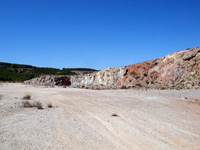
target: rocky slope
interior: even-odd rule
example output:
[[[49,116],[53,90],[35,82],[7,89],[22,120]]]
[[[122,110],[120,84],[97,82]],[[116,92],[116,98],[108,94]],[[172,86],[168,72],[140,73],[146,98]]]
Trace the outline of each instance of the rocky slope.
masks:
[[[67,86],[71,85],[70,78],[71,77],[65,76],[59,76],[51,75],[53,76],[47,75],[49,76],[43,76],[29,80],[28,80],[23,83],[28,84],[34,84],[38,85],[51,86],[57,85],[60,86]]]
[[[74,87],[100,89],[110,88],[114,89],[119,88],[142,87],[158,88],[162,89],[169,88],[187,89],[200,88],[200,47],[179,51],[157,59],[135,64],[116,68],[108,68],[102,71],[82,76],[73,76],[63,77],[59,80],[69,80],[68,82],[64,82],[64,84],[60,81],[58,83],[54,82],[55,78],[59,78],[54,76],[42,77],[26,81],[24,83],[31,84],[42,84],[50,85],[54,84],[55,85],[66,85]]]

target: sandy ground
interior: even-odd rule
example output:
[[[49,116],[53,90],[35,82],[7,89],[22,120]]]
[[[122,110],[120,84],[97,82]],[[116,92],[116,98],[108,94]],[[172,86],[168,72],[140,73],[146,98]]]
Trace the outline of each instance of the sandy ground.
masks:
[[[145,150],[149,149],[154,150],[167,150],[171,149],[190,150],[200,150],[200,90],[184,90],[180,91],[174,90],[147,90],[95,90],[77,89],[57,87],[51,88],[35,86],[30,86],[17,83],[14,84],[4,83],[0,85],[0,150],[51,150],[135,150],[140,149]],[[30,102],[38,101],[42,102],[44,109],[40,110],[36,108],[22,108],[22,98],[28,94],[32,95]],[[47,104],[52,102],[53,108],[48,108]],[[111,114],[117,114],[116,118]]]

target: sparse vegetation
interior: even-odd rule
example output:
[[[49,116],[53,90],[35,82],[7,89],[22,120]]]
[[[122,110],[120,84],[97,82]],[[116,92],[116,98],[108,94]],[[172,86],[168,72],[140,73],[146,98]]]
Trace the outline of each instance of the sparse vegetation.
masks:
[[[43,109],[42,103],[40,102],[36,102],[36,107],[39,109]]]
[[[30,100],[31,99],[31,95],[27,95],[23,97],[23,100]]]
[[[91,72],[83,72],[83,74],[89,74],[93,72]]]
[[[133,71],[129,73],[131,74],[129,75],[135,76],[138,74],[134,71]]]
[[[138,83],[136,84],[134,85],[140,87],[142,86],[140,83]]]
[[[47,104],[48,108],[52,108],[53,107],[52,103],[49,103]]]
[[[127,86],[123,85],[122,84],[121,89],[126,89],[126,87]]]
[[[160,88],[161,90],[165,90],[169,88],[166,86],[161,86]]]
[[[192,74],[192,77],[195,78],[196,76],[196,74]]]
[[[37,101],[37,102],[32,103],[28,101],[23,101],[25,102],[22,102],[24,108],[29,108],[36,107],[38,109],[43,109],[42,103]]]
[[[30,108],[34,106],[28,101],[24,101],[23,103],[22,101],[23,107],[28,108]]]
[[[157,71],[153,71],[152,73],[151,71],[151,75],[157,73]]]
[[[180,83],[179,86],[180,90],[181,89],[184,87],[184,83]]]
[[[120,117],[115,113],[111,115],[114,117]]]
[[[146,82],[147,85],[150,83],[147,79]]]
[[[141,78],[140,77],[135,71],[133,71],[129,73],[131,74],[130,75],[137,79]]]

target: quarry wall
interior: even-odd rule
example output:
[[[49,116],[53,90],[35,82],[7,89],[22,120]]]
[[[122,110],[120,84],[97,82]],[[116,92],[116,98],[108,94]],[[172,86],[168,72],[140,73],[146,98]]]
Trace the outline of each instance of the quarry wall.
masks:
[[[196,47],[198,48],[189,49],[176,52],[160,58],[131,65],[121,67],[111,68],[107,68],[104,70],[97,72],[85,75],[77,76],[50,76],[50,75],[32,79],[24,82],[26,84],[49,85],[58,85],[69,86],[77,88],[100,89],[107,89],[130,88],[139,87],[154,88],[165,89],[169,88],[186,89],[198,89],[200,86],[200,47]]]

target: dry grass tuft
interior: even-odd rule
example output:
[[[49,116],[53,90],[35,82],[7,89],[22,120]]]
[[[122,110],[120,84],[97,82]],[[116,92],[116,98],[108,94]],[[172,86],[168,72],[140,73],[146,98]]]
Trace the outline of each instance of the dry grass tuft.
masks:
[[[50,103],[47,104],[48,108],[52,108],[54,106]]]
[[[40,102],[30,103],[29,101],[26,101],[22,102],[23,107],[25,108],[29,108],[36,107],[38,109],[43,109],[42,103]]]
[[[111,115],[114,117],[120,117],[115,113]]]
[[[43,109],[42,103],[40,102],[36,102],[36,107],[39,109]]]
[[[123,86],[122,84],[121,89],[127,89],[127,88],[124,84]]]
[[[29,95],[24,96],[22,99],[25,100],[30,100],[31,98],[31,96]]]
[[[34,106],[28,101],[25,101],[23,102],[22,103],[24,108],[30,108]]]

